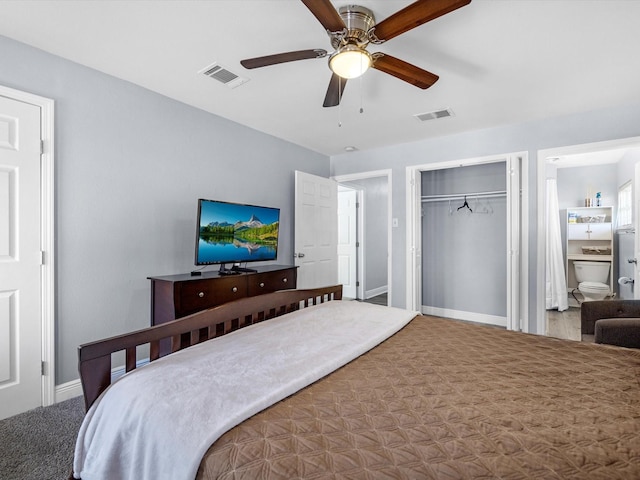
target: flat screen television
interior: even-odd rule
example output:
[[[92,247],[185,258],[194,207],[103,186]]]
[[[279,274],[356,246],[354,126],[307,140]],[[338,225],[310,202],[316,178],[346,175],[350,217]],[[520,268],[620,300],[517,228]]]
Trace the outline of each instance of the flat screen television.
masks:
[[[251,269],[239,268],[237,264],[248,262],[267,261],[276,260],[277,254],[279,227],[279,208],[243,204],[203,199],[198,199],[197,231],[195,251],[195,265],[202,265],[220,264],[220,272],[228,271],[224,264],[234,264],[232,271],[252,271]]]

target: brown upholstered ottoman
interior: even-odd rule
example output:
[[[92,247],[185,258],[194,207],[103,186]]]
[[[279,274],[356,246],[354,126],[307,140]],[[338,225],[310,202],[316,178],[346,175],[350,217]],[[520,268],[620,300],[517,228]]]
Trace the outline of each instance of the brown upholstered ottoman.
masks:
[[[601,343],[614,345],[631,348],[640,348],[640,318],[607,318],[605,319],[600,319],[595,322],[595,343]]]

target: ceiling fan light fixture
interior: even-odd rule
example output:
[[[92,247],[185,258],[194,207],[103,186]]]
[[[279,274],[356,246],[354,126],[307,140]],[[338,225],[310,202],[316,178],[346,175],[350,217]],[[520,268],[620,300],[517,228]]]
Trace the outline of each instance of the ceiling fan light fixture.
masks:
[[[329,57],[329,68],[337,75],[346,79],[351,79],[359,77],[366,72],[372,63],[371,55],[364,49],[352,44],[348,44],[341,47]]]

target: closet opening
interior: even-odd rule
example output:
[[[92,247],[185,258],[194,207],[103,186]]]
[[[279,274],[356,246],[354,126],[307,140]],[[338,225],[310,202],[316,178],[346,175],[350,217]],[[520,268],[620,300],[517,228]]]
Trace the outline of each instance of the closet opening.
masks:
[[[525,153],[495,157],[424,165],[408,169],[408,236],[410,246],[408,255],[407,306],[425,314],[494,325],[513,330],[526,330],[526,282],[522,282],[524,250],[521,240],[521,222],[523,211],[521,192]]]

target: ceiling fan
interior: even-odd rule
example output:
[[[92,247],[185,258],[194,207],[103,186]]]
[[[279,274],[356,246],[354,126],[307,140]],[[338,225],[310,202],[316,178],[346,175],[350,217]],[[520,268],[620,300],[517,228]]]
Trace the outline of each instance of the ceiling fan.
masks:
[[[440,78],[432,73],[387,54],[379,52],[369,53],[366,48],[370,44],[380,44],[416,27],[468,4],[472,0],[419,0],[411,4],[377,24],[372,11],[364,7],[356,5],[346,5],[337,10],[333,6],[330,0],[301,0],[327,31],[334,51],[330,55],[325,49],[314,49],[294,51],[242,60],[240,63],[246,68],[250,69],[299,60],[329,57],[329,65],[332,75],[323,105],[325,107],[338,106],[348,79],[360,77],[368,68],[374,68],[423,89],[429,88]]]

